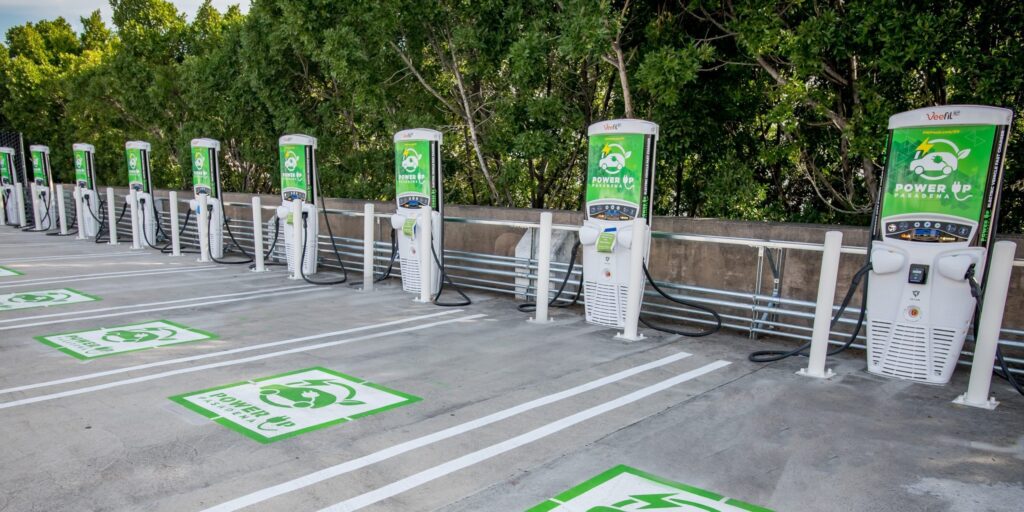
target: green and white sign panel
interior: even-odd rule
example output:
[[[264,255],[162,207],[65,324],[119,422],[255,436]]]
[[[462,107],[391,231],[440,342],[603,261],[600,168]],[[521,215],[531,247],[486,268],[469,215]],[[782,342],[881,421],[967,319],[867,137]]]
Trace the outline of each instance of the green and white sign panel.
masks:
[[[192,151],[193,175],[193,188],[196,190],[204,189],[208,194],[214,191],[213,184],[210,156],[210,148],[193,146]]]
[[[90,178],[88,170],[88,159],[89,157],[87,151],[80,149],[75,149],[73,152],[75,171],[75,178],[77,183],[86,188],[92,188],[93,184],[90,182]]]
[[[35,337],[38,341],[79,359],[85,360],[176,344],[210,340],[217,338],[214,334],[165,320],[160,320],[113,327],[78,331]]]
[[[397,196],[410,195],[416,195],[430,198],[430,141],[423,140],[398,141],[395,145],[395,154],[396,192]]]
[[[30,153],[33,171],[33,177],[37,184],[44,185],[49,185],[49,179],[46,173],[45,164],[45,160],[47,153],[45,146],[30,146]]]
[[[0,312],[15,310],[73,304],[100,300],[100,298],[68,288],[14,293],[0,295]]]
[[[13,184],[11,165],[11,163],[9,160],[8,153],[0,153],[0,179],[2,179],[2,183],[9,184]]]
[[[296,144],[282,144],[279,146],[280,158],[280,167],[282,192],[290,191],[301,192],[307,197],[311,196],[307,179],[306,145]]]
[[[19,272],[5,267],[0,266],[0,277],[5,277],[18,276],[23,275]]]
[[[772,512],[768,509],[723,496],[715,493],[662,478],[621,464],[547,501],[531,508],[526,512],[627,512],[653,510],[688,512]]]
[[[227,385],[170,397],[171,400],[261,443],[268,443],[296,436],[308,432],[375,414],[419,401],[420,398],[321,367],[315,367],[250,381]]]
[[[653,123],[637,120],[613,120],[593,124],[588,129],[589,143],[585,199],[587,220],[626,222],[639,216],[649,219],[653,189],[655,150],[658,126]]]
[[[142,150],[139,148],[126,148],[126,158],[128,173],[129,186],[136,185],[142,187],[142,191],[147,191],[144,176],[142,158],[143,160]]]

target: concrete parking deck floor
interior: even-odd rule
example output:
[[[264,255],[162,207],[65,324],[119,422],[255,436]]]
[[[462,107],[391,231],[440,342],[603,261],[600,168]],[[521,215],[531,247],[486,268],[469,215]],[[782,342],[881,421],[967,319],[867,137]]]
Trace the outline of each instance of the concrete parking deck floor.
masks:
[[[530,324],[510,299],[473,293],[473,306],[444,308],[416,303],[395,281],[366,294],[351,286],[315,287],[289,280],[280,266],[258,275],[241,266],[198,264],[193,256],[173,258],[157,253],[0,228],[0,267],[22,274],[0,277],[0,295],[71,288],[47,299],[58,302],[78,291],[85,302],[0,311],[0,510],[7,511],[377,510],[520,511],[545,503],[536,510],[758,510],[696,490],[652,493],[650,487],[601,484],[575,498],[563,492],[623,464],[659,478],[639,481],[671,490],[674,481],[775,510],[972,511],[1018,510],[1024,501],[1024,401],[999,381],[993,391],[1003,403],[993,412],[951,405],[950,400],[965,388],[965,369],[949,387],[933,387],[867,375],[860,353],[843,354],[829,361],[839,375],[825,382],[793,375],[805,361],[794,359],[766,366],[746,362],[747,352],[774,344],[729,333],[691,340],[649,332],[646,340],[629,344],[615,339],[612,331],[583,323],[580,312],[559,310],[552,325]],[[92,358],[40,342],[37,337],[84,331],[157,321],[185,327],[217,337]],[[195,403],[243,398],[244,388],[254,393],[232,428],[227,408],[204,415]],[[149,341],[119,333],[104,346],[145,346]],[[335,372],[282,377],[271,384],[255,380],[315,367]],[[266,437],[303,421],[309,430],[277,441]],[[41,305],[43,299],[21,296],[17,307]],[[159,340],[166,332],[147,326]]]

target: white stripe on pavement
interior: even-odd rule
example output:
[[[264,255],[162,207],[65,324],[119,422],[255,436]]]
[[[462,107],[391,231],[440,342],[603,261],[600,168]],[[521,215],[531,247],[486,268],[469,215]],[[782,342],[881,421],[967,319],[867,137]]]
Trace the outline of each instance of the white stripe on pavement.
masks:
[[[221,268],[208,266],[194,266],[192,267],[173,267],[146,269],[131,271],[123,271],[106,273],[88,274],[20,280],[15,283],[0,285],[0,289],[19,287],[26,285],[37,284],[47,284],[63,282],[77,282],[99,280],[121,277],[141,276],[203,271],[208,270],[218,270]]]
[[[48,261],[74,259],[81,259],[105,257],[141,256],[146,253],[138,251],[122,251],[124,252],[106,253],[90,253],[74,255],[64,255],[52,256],[32,257],[9,259],[0,262],[0,265],[15,265],[23,263],[42,261]]]

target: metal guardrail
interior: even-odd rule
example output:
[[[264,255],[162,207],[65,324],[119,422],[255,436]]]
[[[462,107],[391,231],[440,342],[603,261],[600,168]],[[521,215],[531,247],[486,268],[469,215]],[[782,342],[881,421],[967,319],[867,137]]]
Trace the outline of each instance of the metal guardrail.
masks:
[[[659,286],[690,301],[716,308],[722,316],[722,327],[756,338],[765,335],[802,343],[810,340],[815,302],[782,297],[786,254],[791,251],[822,252],[822,244],[674,233],[654,231],[651,236],[655,239],[683,242],[720,244],[748,248],[757,252],[758,263],[752,276],[753,290],[761,290],[766,278],[771,278],[771,293],[703,287],[658,281]],[[446,271],[457,285],[466,289],[511,295],[524,300],[534,300],[537,263],[536,253],[527,258],[445,249]],[[665,302],[652,289],[645,292],[644,314],[661,321],[706,325],[714,324],[707,313]],[[362,237],[335,236],[335,240],[343,263],[350,272],[362,271]],[[581,263],[569,269],[567,263],[552,261],[550,280],[555,290],[561,284],[567,272],[571,273],[563,297],[568,299],[581,292],[578,285],[582,270]],[[1024,368],[1024,330],[1003,328],[999,341],[1008,353],[1006,361],[1016,366]],[[526,231],[539,229],[539,223],[446,217],[445,222],[451,224],[495,226]],[[837,346],[846,343],[860,309],[852,306],[840,317],[831,333],[830,343]],[[238,243],[251,252],[253,245],[250,213],[241,219],[230,219],[229,224]],[[326,271],[339,270],[329,236],[321,232],[318,243],[321,264]],[[374,272],[383,272],[390,261],[391,240],[378,240],[375,245]],[[182,247],[187,247],[198,235],[195,222],[183,228]],[[363,217],[363,211],[325,209],[328,215]],[[841,252],[853,255],[866,255],[866,248],[846,245]],[[375,213],[376,221],[390,230],[390,213]],[[282,234],[271,260],[279,262],[284,258]],[[579,226],[555,224],[554,231],[578,232]],[[130,234],[130,220],[127,215],[119,227],[119,233]],[[969,366],[972,353],[964,349],[958,364]],[[851,347],[865,350],[863,330]],[[225,202],[225,206],[252,210],[249,203]],[[274,234],[264,228],[264,247],[268,247]],[[395,262],[392,276],[401,276],[400,264]],[[169,225],[165,207],[160,214],[164,225]],[[264,211],[276,211],[277,206],[263,206]],[[1017,259],[1014,267],[1024,267],[1024,260]],[[1014,373],[1024,375],[1024,369],[1013,369]],[[272,214],[260,220],[265,225]],[[158,198],[157,203],[165,203],[167,198]],[[231,243],[225,232],[225,244]]]

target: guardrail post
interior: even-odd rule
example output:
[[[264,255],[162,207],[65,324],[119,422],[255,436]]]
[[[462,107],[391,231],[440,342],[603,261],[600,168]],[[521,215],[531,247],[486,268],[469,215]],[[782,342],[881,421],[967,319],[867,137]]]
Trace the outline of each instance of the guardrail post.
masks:
[[[254,251],[253,255],[254,265],[253,272],[261,272],[265,271],[265,267],[263,246],[262,223],[262,215],[261,198],[258,196],[252,196],[252,228],[254,244]]]
[[[61,235],[67,235],[67,223],[63,190],[63,184],[57,184],[56,187],[57,204],[59,227],[59,231]]]
[[[302,279],[302,274],[304,261],[302,261],[304,230],[302,223],[302,200],[295,197],[292,201],[292,256],[294,263],[292,279],[297,280]],[[313,247],[317,247],[316,243]]]
[[[1007,241],[999,241],[994,245],[992,257],[987,271],[987,281],[984,293],[983,305],[980,317],[975,320],[978,324],[978,337],[975,344],[971,372],[967,392],[959,396],[952,402],[959,404],[992,410],[1000,403],[989,395],[993,370],[993,363],[996,354],[1016,247],[1015,243]]]
[[[825,368],[826,359],[832,320],[835,291],[838,275],[839,263],[843,237],[841,232],[837,231],[826,232],[819,282],[808,367],[797,371],[799,375],[816,378],[826,379],[834,376],[834,371]]]
[[[19,223],[19,227],[23,228],[27,227],[27,216],[25,206],[24,185],[20,182],[15,184],[16,202],[18,213],[18,219],[15,221]]]
[[[643,269],[644,253],[647,243],[647,231],[644,217],[639,216],[633,220],[631,248],[629,266],[629,281],[627,295],[627,304],[624,329],[622,333],[617,334],[616,338],[624,339],[628,341],[637,341],[645,338],[638,330],[638,326],[644,283]]]
[[[549,315],[549,302],[550,272],[553,216],[551,212],[542,212],[540,218],[540,224],[538,236],[538,267],[535,306],[535,317],[529,321],[542,324],[550,322]],[[566,272],[572,272],[571,268]]]
[[[432,257],[431,253],[432,247],[432,207],[426,206],[421,210],[419,228],[420,284],[420,294],[418,302],[427,303],[431,302],[432,282]]]
[[[114,201],[115,197],[113,188],[109,187],[106,190],[108,213],[108,229],[109,245],[118,245],[118,237],[116,213],[116,206]]]
[[[375,241],[374,230],[374,206],[371,202],[364,205],[364,227],[363,250],[363,291],[372,291],[374,287],[374,245]]]
[[[203,262],[210,262],[209,232],[209,221],[208,194],[198,194],[197,199],[199,212],[197,217],[198,227],[197,231],[200,245],[200,258],[196,261]]]
[[[178,217],[178,206],[177,191],[169,191],[169,209],[171,233],[171,241],[172,251],[171,256],[181,256],[180,245],[179,220]]]
[[[76,185],[73,189],[73,197],[75,201],[75,207],[77,230],[77,234],[76,239],[82,240],[86,239],[85,229],[83,223],[85,211],[83,207],[84,193],[83,189],[80,188]]]
[[[137,191],[131,187],[129,195],[128,207],[130,210],[130,217],[132,228],[132,249],[141,249],[140,234],[142,219],[138,219],[138,200]]]

